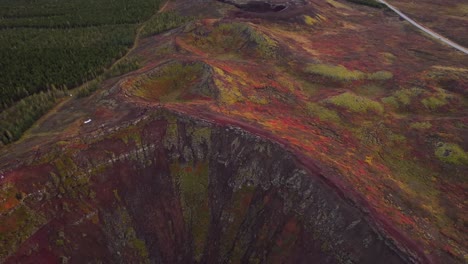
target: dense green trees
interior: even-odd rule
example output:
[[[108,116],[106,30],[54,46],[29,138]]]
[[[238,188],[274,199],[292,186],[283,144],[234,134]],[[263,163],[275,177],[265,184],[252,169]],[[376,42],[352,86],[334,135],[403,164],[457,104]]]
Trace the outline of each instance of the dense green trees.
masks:
[[[135,25],[126,25],[124,26],[109,26],[67,29],[15,29],[1,30],[0,39],[0,89],[0,107],[4,108],[9,106],[14,102],[29,95],[52,88],[74,87],[88,79],[93,78],[99,74],[118,57],[122,56],[125,52],[127,47],[133,43],[133,33],[135,29]]]
[[[97,89],[103,79],[122,74],[138,68],[140,63],[137,58],[123,60],[108,70],[109,66],[125,54],[133,43],[136,33],[142,22],[146,22],[141,35],[146,37],[184,24],[188,19],[172,13],[161,13],[148,20],[158,9],[162,0],[48,0],[0,0],[0,142],[7,144],[17,140],[39,118],[55,105],[61,97],[67,94],[67,89],[76,87],[89,80],[93,80],[76,92],[77,98],[88,96]]]
[[[57,100],[64,95],[68,87],[74,87],[99,75],[118,58],[124,55],[129,46],[133,43],[138,24],[146,20],[158,10],[160,0],[80,0],[0,0],[0,141],[4,144],[17,140],[34,122],[56,104]],[[95,85],[85,89],[88,93],[95,89]]]
[[[168,12],[166,13],[162,13],[157,16],[152,17],[145,25],[142,31],[142,36],[145,37],[158,34],[165,31],[178,27],[183,24],[189,21],[194,18],[188,17],[184,17],[177,14],[173,12]]]
[[[6,144],[10,143],[19,139],[24,131],[34,124],[33,123],[55,105],[57,100],[65,95],[66,91],[52,89],[46,92],[40,92],[21,100],[12,107],[0,113],[0,139],[1,143]]]
[[[101,0],[97,1],[89,0],[78,1],[74,0],[0,0],[0,110],[5,109],[17,101],[27,96],[56,87],[61,89],[65,87],[73,87],[97,76],[117,58],[125,54],[127,48],[132,45],[138,23],[147,20],[158,8],[160,0]]]

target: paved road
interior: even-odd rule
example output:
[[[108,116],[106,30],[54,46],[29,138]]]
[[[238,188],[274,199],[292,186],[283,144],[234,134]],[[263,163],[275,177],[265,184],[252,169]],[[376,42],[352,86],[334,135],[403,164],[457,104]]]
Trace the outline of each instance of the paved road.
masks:
[[[379,2],[383,4],[384,4],[403,18],[424,32],[430,35],[440,41],[462,52],[466,54],[468,54],[468,49],[448,39],[429,29],[423,26],[412,19],[400,11],[395,7],[388,3],[384,0],[376,0]]]

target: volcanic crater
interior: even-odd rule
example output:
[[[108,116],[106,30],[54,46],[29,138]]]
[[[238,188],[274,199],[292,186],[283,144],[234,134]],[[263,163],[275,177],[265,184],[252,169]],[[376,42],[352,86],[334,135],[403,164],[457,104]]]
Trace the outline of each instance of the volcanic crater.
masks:
[[[142,39],[127,56],[141,61],[141,68],[102,81],[100,89],[87,98],[71,99],[40,121],[23,140],[0,151],[1,178],[0,225],[0,260],[9,263],[383,263],[459,263],[464,239],[458,219],[463,213],[461,202],[450,203],[451,215],[439,216],[439,193],[439,186],[452,187],[444,182],[448,177],[435,177],[420,184],[420,179],[441,168],[444,176],[450,165],[461,176],[466,170],[463,164],[448,165],[430,156],[432,149],[407,135],[418,139],[434,135],[421,131],[437,126],[437,122],[419,122],[415,128],[408,129],[416,117],[406,115],[409,105],[428,118],[433,107],[446,107],[451,114],[461,112],[456,92],[464,91],[466,71],[458,70],[464,62],[458,54],[448,52],[454,62],[449,67],[422,63],[445,64],[436,60],[447,52],[423,36],[402,34],[400,22],[368,7],[358,7],[335,1],[309,1],[309,8],[280,11],[291,3],[273,2],[236,2],[237,7],[249,12],[275,13],[271,18],[221,17],[237,8],[221,4],[215,18],[200,19],[164,33]],[[418,79],[403,79],[431,75],[444,76],[451,85],[455,73],[461,76],[450,93],[438,88],[396,90],[400,83],[420,83]],[[438,54],[427,60],[389,45],[381,45],[383,30],[377,27],[383,17],[388,19],[388,29],[404,44]],[[173,6],[196,13],[214,3],[177,0]],[[406,143],[428,151],[419,156],[402,148]],[[449,200],[463,200],[464,195],[449,196],[463,188],[445,191]],[[460,117],[449,116],[440,121],[441,126]],[[287,21],[271,19],[286,12]],[[358,54],[365,48],[370,55],[368,60]],[[414,194],[411,186],[417,186],[425,191]],[[460,251],[445,249],[445,241]],[[437,80],[426,78],[425,82],[432,84]],[[417,198],[429,204],[415,203]],[[354,32],[366,33],[370,39]]]
[[[324,182],[318,172],[310,170],[302,165],[283,147],[236,127],[216,125],[203,120],[192,119],[167,110],[159,110],[148,117],[143,118],[126,127],[106,133],[106,138],[97,140],[84,149],[55,157],[54,166],[30,167],[22,170],[23,176],[35,172],[35,177],[43,182],[44,190],[30,194],[20,202],[41,212],[39,216],[31,215],[29,209],[22,213],[31,221],[44,221],[50,213],[56,216],[37,230],[28,243],[9,258],[6,262],[50,261],[49,257],[59,252],[68,258],[88,262],[98,259],[115,263],[135,263],[148,261],[152,263],[219,263],[242,262],[283,263],[308,263],[311,258],[321,263],[341,263],[348,260],[357,263],[375,263],[384,258],[387,263],[408,263],[413,257],[402,251],[373,224],[367,214],[337,193],[335,189]],[[32,246],[49,236],[49,247],[35,251]],[[74,208],[82,206],[89,213],[80,216]],[[73,241],[73,246],[62,246],[67,241]],[[50,210],[39,209],[46,204]]]

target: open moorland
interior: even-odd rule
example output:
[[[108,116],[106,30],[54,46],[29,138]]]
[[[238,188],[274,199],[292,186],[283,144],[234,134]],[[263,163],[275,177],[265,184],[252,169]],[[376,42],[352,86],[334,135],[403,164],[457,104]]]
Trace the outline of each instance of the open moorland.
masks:
[[[155,16],[148,14],[119,26],[132,28],[121,49],[87,77],[97,79],[73,90],[71,98],[59,87],[37,95],[58,97],[46,108],[51,110],[14,137],[3,131],[5,145],[0,148],[0,223],[0,260],[9,263],[84,263],[251,263],[466,263],[468,254],[467,209],[468,166],[468,56],[427,36],[375,1],[309,0],[283,2],[213,1],[169,0]],[[426,25],[451,39],[451,25],[432,21]],[[29,30],[19,18],[0,22],[11,30]],[[388,0],[419,21],[418,14],[402,1]],[[73,88],[86,78],[62,84]],[[452,39],[464,45],[462,37]],[[12,74],[6,81],[16,81]],[[53,23],[45,18],[43,25]]]
[[[449,0],[445,1],[439,0],[423,0],[419,1],[403,0],[390,0],[388,2],[403,10],[414,19],[437,32],[461,45],[468,46],[468,37],[465,29],[468,28],[468,3],[465,1]]]

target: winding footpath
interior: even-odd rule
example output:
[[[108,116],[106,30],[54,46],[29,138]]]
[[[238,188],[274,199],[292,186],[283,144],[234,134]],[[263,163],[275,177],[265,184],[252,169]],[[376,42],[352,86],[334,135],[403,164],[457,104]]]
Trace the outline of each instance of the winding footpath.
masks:
[[[74,95],[81,89],[105,74],[107,72],[113,67],[129,57],[129,54],[135,50],[138,46],[141,35],[141,33],[147,22],[157,15],[165,11],[169,4],[170,0],[166,0],[164,5],[160,9],[144,22],[137,28],[133,44],[131,48],[127,50],[125,54],[114,62],[106,69],[104,73],[97,77],[93,79],[89,80],[82,84],[77,87],[71,89],[69,92]],[[35,128],[39,127],[42,123],[64,106],[66,103],[75,98],[71,96],[69,97],[67,96],[45,114],[40,117],[31,127],[26,130],[16,142],[19,142],[27,138],[31,137],[31,131]]]
[[[384,0],[376,0],[379,2],[385,5],[396,13],[404,19],[424,32],[428,34],[434,38],[458,50],[466,54],[468,54],[468,49],[448,39],[429,29],[423,26],[412,19],[403,13],[395,7]]]

